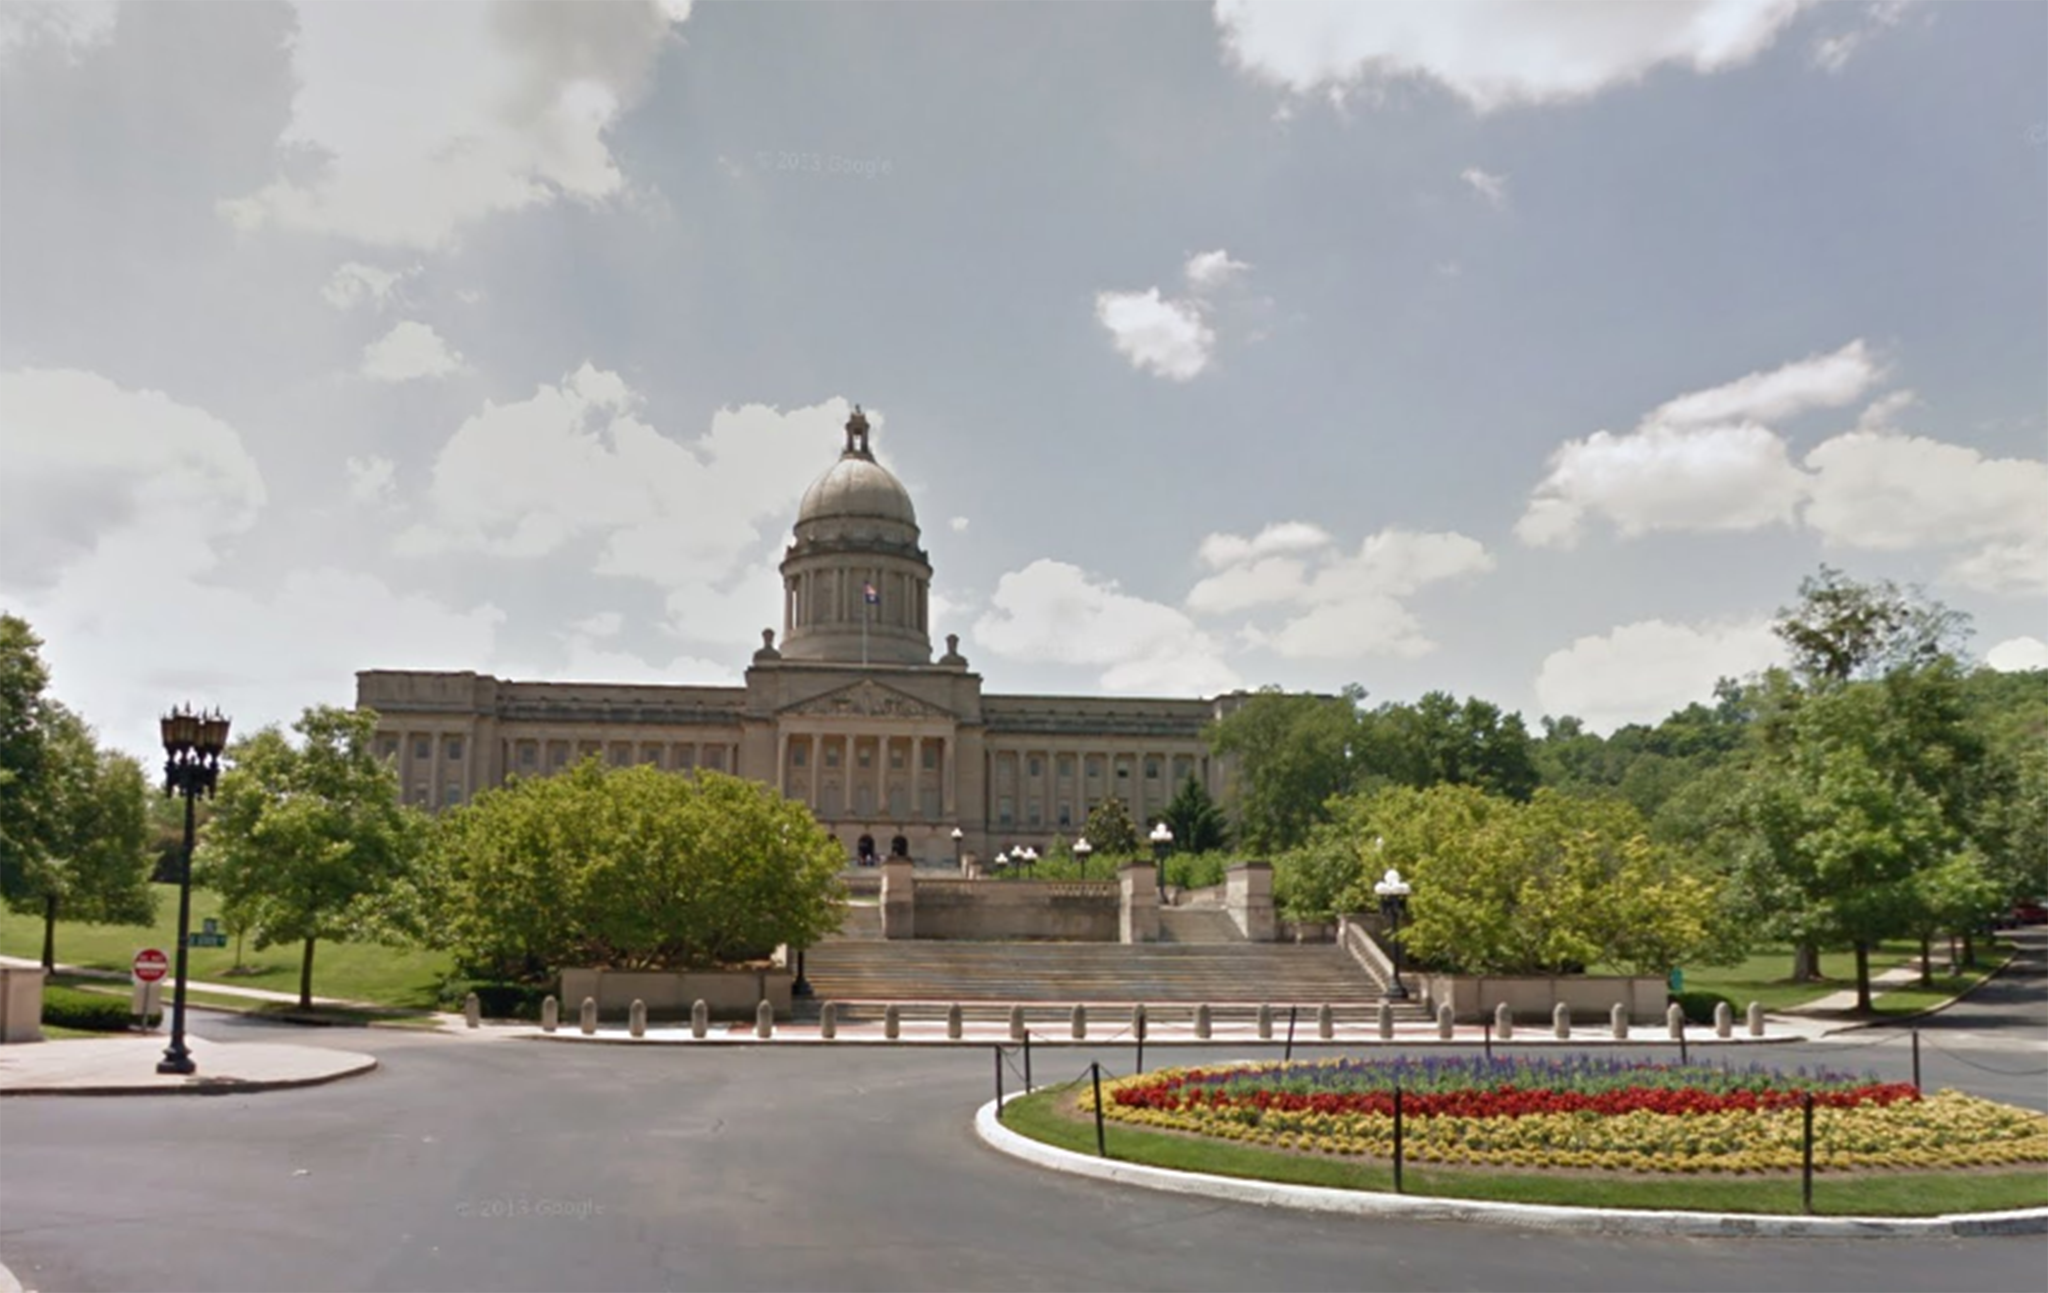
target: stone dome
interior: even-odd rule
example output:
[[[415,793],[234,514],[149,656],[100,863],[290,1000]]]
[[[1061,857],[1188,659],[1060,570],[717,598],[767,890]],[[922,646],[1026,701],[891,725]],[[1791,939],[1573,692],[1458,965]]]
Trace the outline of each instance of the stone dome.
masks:
[[[895,476],[865,453],[849,448],[840,459],[808,488],[801,501],[796,523],[845,518],[878,518],[915,526],[916,518],[910,496]]]

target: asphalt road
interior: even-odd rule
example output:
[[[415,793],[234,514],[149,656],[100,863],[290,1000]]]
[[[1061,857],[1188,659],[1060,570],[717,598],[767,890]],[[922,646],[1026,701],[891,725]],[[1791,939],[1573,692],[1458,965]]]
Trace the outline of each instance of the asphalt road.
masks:
[[[1117,1188],[1042,1171],[994,1154],[972,1136],[970,1112],[993,1092],[988,1050],[633,1047],[467,1040],[347,1029],[294,1033],[294,1040],[372,1050],[385,1061],[379,1073],[317,1089],[207,1098],[15,1098],[0,1104],[0,1253],[28,1289],[536,1289],[1468,1289],[2041,1290],[2048,1287],[2048,1240],[2038,1237],[1920,1240],[1776,1241],[1545,1234],[1457,1224],[1336,1219]],[[1922,1026],[1924,1081],[2048,1109],[2048,980],[2037,935],[2028,966]],[[1909,1041],[1899,1032],[1743,1052],[1774,1063],[1909,1073]],[[1080,1071],[1095,1051],[1037,1049],[1040,1080]],[[212,1019],[200,1031],[224,1039],[271,1026]],[[1098,1053],[1119,1072],[1132,1060],[1126,1048]]]

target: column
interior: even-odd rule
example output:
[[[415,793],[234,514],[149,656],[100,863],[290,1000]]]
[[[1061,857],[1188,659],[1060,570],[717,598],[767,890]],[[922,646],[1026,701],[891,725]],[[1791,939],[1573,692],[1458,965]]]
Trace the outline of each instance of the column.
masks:
[[[788,778],[787,774],[790,737],[788,731],[778,728],[777,741],[777,764],[776,773],[773,783],[780,794],[788,796]]]
[[[913,820],[926,820],[922,791],[923,751],[924,739],[921,732],[914,732],[912,738],[910,763],[911,771],[910,792],[911,800],[909,817]]]
[[[945,737],[941,753],[941,765],[942,815],[948,819],[957,819],[955,745],[958,732]]]

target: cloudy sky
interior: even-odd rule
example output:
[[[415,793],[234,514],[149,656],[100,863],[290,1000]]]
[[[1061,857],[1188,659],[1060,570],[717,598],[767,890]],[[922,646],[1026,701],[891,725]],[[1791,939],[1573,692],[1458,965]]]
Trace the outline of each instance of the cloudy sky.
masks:
[[[1766,622],[1820,563],[1916,584],[1976,619],[1976,656],[2008,669],[2048,664],[2048,7],[2010,4],[1241,4],[1194,5],[0,4],[0,602],[44,635],[57,689],[117,743],[144,751],[166,703],[220,703],[244,728],[352,697],[357,668],[473,668],[515,677],[732,682],[780,609],[774,568],[803,487],[834,458],[850,401],[867,406],[879,455],[911,488],[937,572],[935,631],[955,631],[991,691],[1193,695],[1271,683],[1408,700],[1434,687],[1605,726],[1660,715],[1776,658]]]

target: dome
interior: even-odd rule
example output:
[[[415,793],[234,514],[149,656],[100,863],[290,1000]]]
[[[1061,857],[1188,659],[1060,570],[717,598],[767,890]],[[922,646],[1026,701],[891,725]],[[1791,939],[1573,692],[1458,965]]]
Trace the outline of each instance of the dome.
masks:
[[[906,490],[894,475],[874,461],[868,446],[868,424],[857,405],[847,426],[847,446],[838,461],[809,487],[801,502],[797,519],[798,526],[811,521],[844,518],[878,518],[916,526],[914,508]]]

